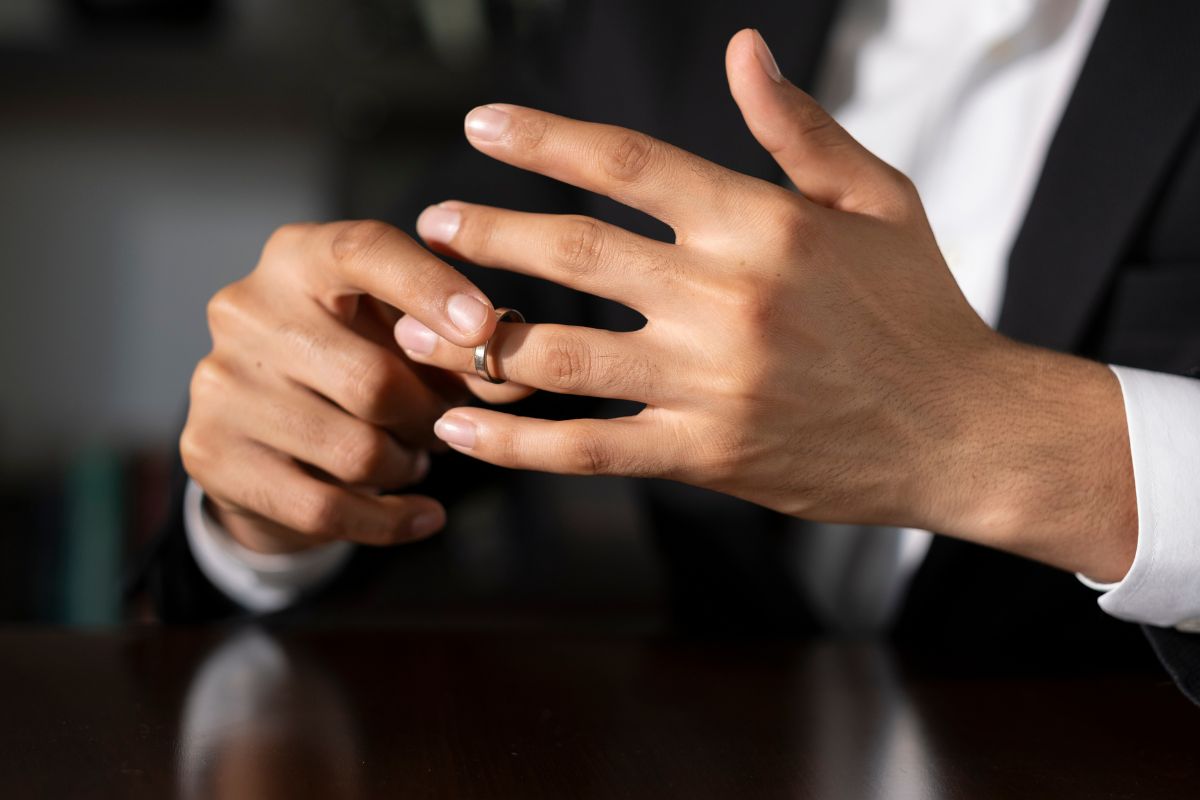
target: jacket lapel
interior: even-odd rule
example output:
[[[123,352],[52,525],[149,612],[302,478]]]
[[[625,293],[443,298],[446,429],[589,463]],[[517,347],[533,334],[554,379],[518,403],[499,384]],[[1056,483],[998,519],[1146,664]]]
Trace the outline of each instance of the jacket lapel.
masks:
[[[1183,0],[1148,2],[1111,0],[1052,144],[1030,207],[1010,255],[1008,281],[998,329],[1014,338],[1063,351],[1077,348],[1138,225],[1169,172],[1176,151],[1200,107],[1200,3]]]

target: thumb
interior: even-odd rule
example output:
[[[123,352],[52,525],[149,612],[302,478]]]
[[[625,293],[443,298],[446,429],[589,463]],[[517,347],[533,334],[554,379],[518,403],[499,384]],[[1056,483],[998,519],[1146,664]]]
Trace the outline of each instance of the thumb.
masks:
[[[726,52],[727,77],[733,97],[754,137],[774,158],[800,192],[818,204],[847,211],[868,212],[885,207],[908,181],[858,143],[810,96],[783,78],[771,52],[758,31],[744,28],[731,39]]]

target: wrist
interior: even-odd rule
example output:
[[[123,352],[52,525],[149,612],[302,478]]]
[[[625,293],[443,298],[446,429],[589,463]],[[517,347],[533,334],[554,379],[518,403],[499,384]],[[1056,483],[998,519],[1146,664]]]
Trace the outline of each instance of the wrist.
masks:
[[[955,392],[953,438],[942,442],[931,463],[935,473],[926,478],[925,509],[933,529],[1106,581],[1120,581],[1131,564],[1136,547],[1138,518],[1124,402],[1116,376],[1103,364],[1017,343],[998,336],[974,358],[965,360],[951,390]]]
[[[224,530],[235,543],[252,552],[268,555],[274,555],[304,552],[328,543],[287,529],[267,521],[250,517],[221,507],[206,495],[203,501],[203,508],[212,520]]]

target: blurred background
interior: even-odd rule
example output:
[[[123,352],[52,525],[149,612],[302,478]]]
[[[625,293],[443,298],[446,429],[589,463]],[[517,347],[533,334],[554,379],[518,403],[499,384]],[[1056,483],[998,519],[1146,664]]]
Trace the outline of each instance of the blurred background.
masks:
[[[520,42],[523,31],[554,8],[548,0],[0,0],[0,430],[0,619],[93,624],[119,620],[121,572],[154,533],[169,499],[167,484],[192,366],[209,348],[203,305],[217,288],[248,273],[271,230],[289,221],[386,216],[399,190],[433,152],[445,147],[487,77],[491,54]]]

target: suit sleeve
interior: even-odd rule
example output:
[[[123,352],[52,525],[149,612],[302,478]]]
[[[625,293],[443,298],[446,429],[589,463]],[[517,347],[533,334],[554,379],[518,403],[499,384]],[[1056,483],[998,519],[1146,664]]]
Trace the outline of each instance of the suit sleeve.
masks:
[[[140,594],[143,590],[149,593],[160,621],[176,623],[202,623],[235,617],[245,612],[211,583],[200,569],[189,547],[185,530],[184,503],[188,478],[178,458],[173,471],[172,488],[173,495],[168,514],[156,537],[135,567],[125,593],[131,596]]]
[[[1185,633],[1174,629],[1151,626],[1144,626],[1144,631],[1156,655],[1181,691],[1196,704],[1200,706],[1200,636],[1194,633]]]

